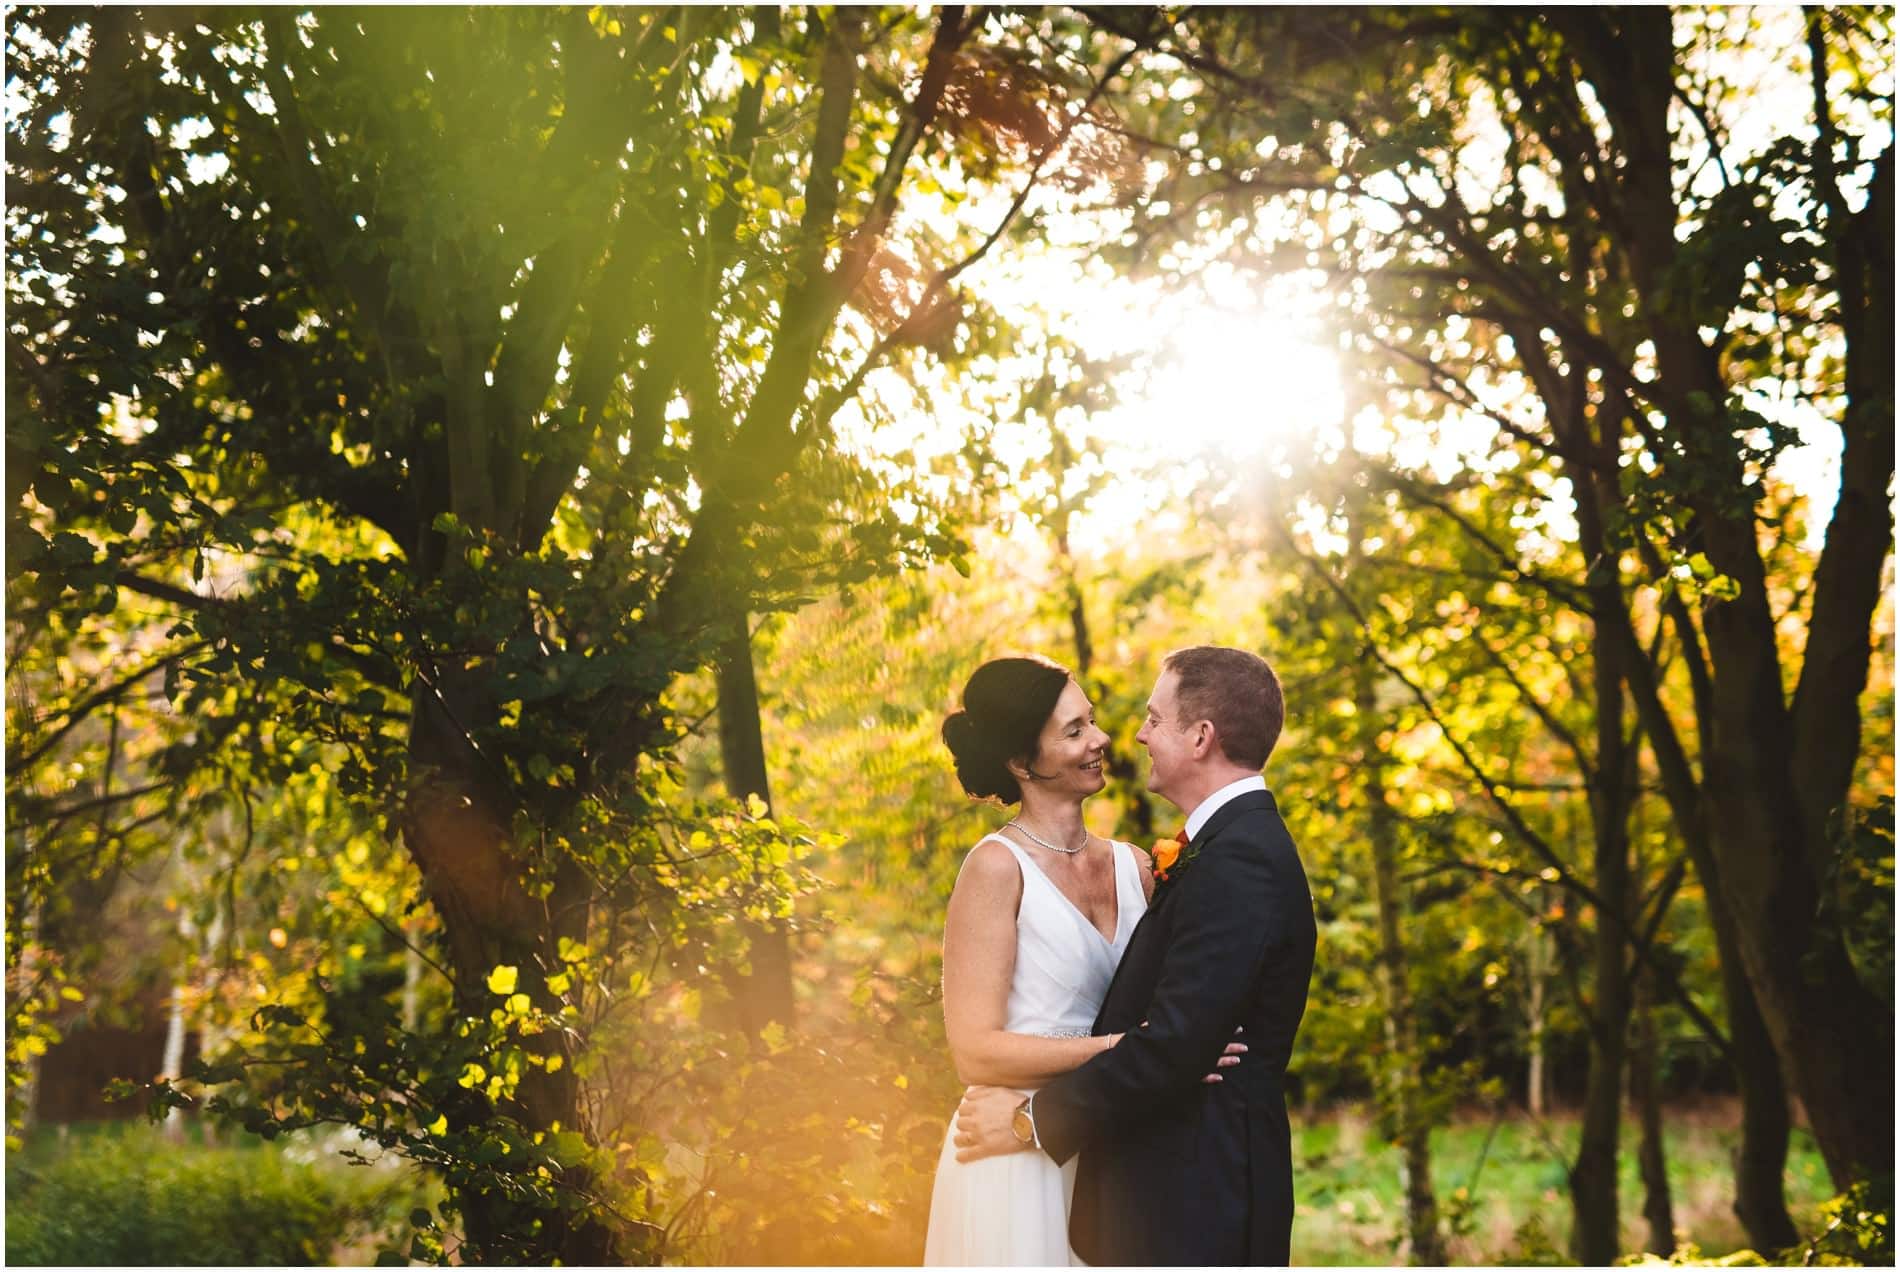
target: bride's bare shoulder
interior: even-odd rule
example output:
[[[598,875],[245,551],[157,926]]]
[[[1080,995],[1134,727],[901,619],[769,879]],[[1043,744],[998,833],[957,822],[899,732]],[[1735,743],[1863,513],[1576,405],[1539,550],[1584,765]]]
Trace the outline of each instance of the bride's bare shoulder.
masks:
[[[1139,879],[1145,898],[1152,900],[1155,883],[1153,875],[1153,861],[1150,853],[1137,845],[1129,842],[1128,846],[1132,853],[1138,871]]]
[[[981,904],[986,910],[993,903],[1012,912],[1023,891],[1023,880],[1020,866],[1006,843],[995,836],[987,836],[972,848],[962,863],[953,890],[953,910],[965,903]]]
[[[994,834],[984,837],[967,853],[959,872],[959,884],[966,879],[987,886],[992,886],[1010,883],[1020,884],[1020,866],[1005,840]]]

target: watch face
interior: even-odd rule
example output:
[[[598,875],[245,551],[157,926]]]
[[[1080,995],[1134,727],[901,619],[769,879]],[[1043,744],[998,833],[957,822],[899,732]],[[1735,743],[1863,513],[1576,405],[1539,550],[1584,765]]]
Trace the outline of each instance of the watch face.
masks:
[[[1028,1111],[1023,1108],[1017,1108],[1012,1117],[1012,1130],[1018,1140],[1024,1143],[1033,1143],[1033,1126]]]

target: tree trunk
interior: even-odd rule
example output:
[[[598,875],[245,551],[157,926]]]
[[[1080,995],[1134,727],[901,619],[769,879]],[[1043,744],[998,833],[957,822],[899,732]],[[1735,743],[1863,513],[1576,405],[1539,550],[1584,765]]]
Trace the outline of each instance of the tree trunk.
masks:
[[[1595,999],[1589,1025],[1592,1044],[1577,1158],[1571,1170],[1574,1223],[1571,1249],[1579,1263],[1597,1266],[1610,1265],[1620,1252],[1617,1165],[1626,1035],[1632,999],[1626,966],[1629,926],[1623,915],[1598,912],[1595,927]],[[1605,608],[1622,606],[1621,581],[1613,555],[1592,559],[1585,583],[1598,638],[1594,643],[1595,770],[1591,775],[1591,807],[1594,844],[1594,887],[1602,906],[1627,909],[1632,888],[1628,824],[1633,773],[1623,721],[1625,650],[1620,641],[1606,638]],[[1579,530],[1585,545],[1604,541],[1593,473],[1577,472]]]
[[[1687,756],[1659,699],[1653,673],[1637,646],[1626,610],[1620,617],[1622,642],[1633,673],[1632,689],[1654,751],[1665,797],[1701,884],[1715,938],[1729,1028],[1729,1056],[1734,1066],[1742,1103],[1742,1136],[1734,1162],[1737,1193],[1734,1207],[1756,1250],[1765,1253],[1787,1248],[1798,1238],[1786,1211],[1783,1178],[1789,1135],[1787,1096],[1777,1055],[1743,965],[1732,913],[1708,831],[1707,798],[1694,779]],[[1684,619],[1684,644],[1696,639]]]
[[[185,1006],[188,990],[187,973],[176,976],[168,994],[167,1029],[161,1059],[160,1072],[175,1080],[182,1072],[188,1027]],[[163,1126],[164,1138],[175,1143],[182,1141],[184,1129],[184,1110],[174,1105],[166,1111]],[[187,920],[181,923],[189,937],[191,926]]]
[[[1380,1075],[1381,1095],[1402,1147],[1409,1262],[1416,1266],[1437,1266],[1447,1263],[1439,1229],[1432,1173],[1429,1119],[1421,1108],[1419,1077],[1424,1071],[1409,983],[1407,957],[1401,934],[1402,888],[1399,878],[1399,851],[1396,820],[1387,799],[1383,751],[1379,744],[1372,659],[1361,656],[1354,663],[1356,714],[1361,733],[1361,771],[1368,808],[1368,827],[1380,937],[1380,981],[1389,1051]]]
[[[1712,805],[1710,827],[1743,964],[1779,1059],[1802,1100],[1836,1188],[1894,1171],[1894,1013],[1891,1005],[1863,984],[1822,904],[1834,847],[1827,839],[1829,821],[1845,801],[1858,743],[1858,697],[1865,684],[1869,624],[1893,530],[1883,496],[1893,470],[1892,399],[1852,402],[1843,423],[1842,501],[1817,568],[1804,665],[1791,712],[1757,532],[1756,497],[1736,448],[1723,370],[1686,303],[1644,307],[1658,370],[1650,397],[1661,404],[1682,455],[1669,463],[1712,565],[1736,584],[1734,598],[1709,602],[1703,615],[1714,686],[1702,780]],[[1676,56],[1669,10],[1574,11],[1563,18],[1569,43],[1595,86],[1625,162],[1613,192],[1633,282],[1640,293],[1660,299],[1680,266],[1669,118]],[[1867,213],[1879,226],[1879,251],[1892,252],[1892,160],[1877,167]],[[1869,354],[1891,368],[1891,305],[1884,314],[1885,347]],[[1849,388],[1881,383],[1876,372],[1849,377]],[[1829,225],[1830,235],[1849,235],[1850,225]]]
[[[1788,1100],[1781,1068],[1741,960],[1732,914],[1721,888],[1713,852],[1698,827],[1693,834],[1683,831],[1703,886],[1721,970],[1733,1061],[1742,1107],[1741,1137],[1733,1160],[1737,1194],[1732,1208],[1749,1235],[1752,1247],[1766,1257],[1793,1245],[1800,1239],[1786,1209],[1784,1178],[1790,1131]]]
[[[1650,744],[1671,816],[1701,883],[1716,946],[1729,1028],[1729,1057],[1734,1067],[1742,1103],[1741,1141],[1735,1157],[1736,1197],[1734,1208],[1756,1250],[1765,1253],[1786,1248],[1798,1240],[1785,1204],[1783,1179],[1789,1136],[1788,1099],[1781,1068],[1742,961],[1735,921],[1710,836],[1711,800],[1697,779],[1673,721],[1661,701],[1655,670],[1639,646],[1626,604],[1605,616],[1613,621],[1630,674],[1629,687]],[[1701,660],[1700,639],[1686,608],[1678,604],[1670,609],[1687,660],[1693,666]],[[1698,719],[1700,750],[1709,752],[1711,719]]]
[[[1548,907],[1545,889],[1540,885],[1534,894],[1540,917],[1532,925],[1529,932],[1527,962],[1528,999],[1527,1016],[1529,1053],[1526,1098],[1529,1111],[1534,1118],[1543,1119],[1547,1106],[1546,1031],[1547,1027],[1546,980],[1550,973],[1548,942],[1541,917]]]
[[[404,812],[403,837],[443,923],[445,950],[459,1012],[484,1016],[495,1002],[486,982],[496,965],[516,967],[519,987],[540,1009],[556,1013],[561,1005],[546,988],[547,973],[559,966],[559,938],[585,941],[592,895],[590,882],[570,861],[557,864],[552,888],[544,898],[528,894],[511,839],[512,810],[504,803],[507,787],[469,740],[467,729],[494,716],[473,675],[438,666],[429,677],[418,677],[410,738],[411,789]],[[602,1265],[621,1261],[613,1231],[590,1210],[543,1210],[509,1199],[500,1190],[471,1183],[453,1194],[464,1224],[467,1262]],[[550,1030],[522,1040],[522,1046],[564,1058],[557,1072],[525,1066],[514,1097],[495,1106],[531,1133],[565,1127],[594,1140],[566,1030]],[[579,1189],[591,1183],[591,1172],[572,1166],[561,1182]]]
[[[1826,863],[1834,853],[1807,843],[1803,793],[1795,783],[1790,714],[1784,701],[1774,628],[1750,515],[1722,525],[1707,517],[1711,561],[1741,584],[1741,598],[1709,606],[1705,625],[1715,678],[1713,746],[1704,763],[1724,896],[1734,915],[1739,953],[1776,1050],[1808,1109],[1816,1138],[1837,1187],[1893,1171],[1893,1009],[1863,984],[1844,948],[1838,927],[1823,914]],[[1826,802],[1826,792],[1805,792],[1808,801]],[[1838,807],[1847,794],[1842,788],[1831,806]]]
[[[43,1053],[37,1051],[27,1055],[23,1062],[24,1072],[18,1087],[8,1091],[8,1134],[23,1137],[35,1126]],[[20,943],[21,952],[17,971],[20,986],[33,985],[38,962],[38,939],[41,929],[41,904],[33,899],[24,909],[23,921],[14,936]],[[18,851],[20,860],[28,860],[29,837],[23,833]]]
[[[198,927],[187,912],[180,910],[179,933],[188,951],[183,966],[174,976],[168,997],[167,1030],[161,1060],[160,1072],[174,1079],[182,1074],[190,1025],[186,1008],[195,973],[211,968],[226,924],[222,909],[215,912],[210,929],[200,938]],[[165,1137],[174,1142],[182,1141],[184,1130],[184,1109],[174,1106],[167,1110],[163,1125]],[[201,1045],[199,1056],[209,1056],[209,1049]]]
[[[1734,1207],[1756,1250],[1765,1254],[1791,1246],[1798,1238],[1787,1212],[1782,1182],[1789,1138],[1788,1102],[1781,1067],[1743,964],[1734,918],[1709,833],[1709,800],[1695,779],[1686,754],[1661,703],[1653,672],[1637,645],[1626,609],[1619,617],[1621,642],[1632,671],[1632,691],[1649,736],[1671,816],[1700,880],[1716,944],[1729,1029],[1730,1050],[1742,1103],[1742,1135],[1734,1162],[1737,1194]],[[1685,611],[1680,616],[1688,657],[1700,657]]]
[[[1065,535],[1062,550],[1067,569],[1065,592],[1069,601],[1069,616],[1076,659],[1075,671],[1078,678],[1087,676],[1093,664],[1093,646],[1082,589],[1075,573],[1073,559],[1068,556]]]
[[[719,735],[723,773],[728,794],[741,801],[754,794],[771,806],[760,710],[747,617],[741,612],[731,620],[719,646],[717,670]],[[770,1023],[792,1024],[794,1015],[789,934],[783,926],[746,919],[741,922],[750,947],[750,971],[729,976],[727,981],[739,1027],[755,1037]]]
[[[1738,984],[1730,989],[1730,1003],[1743,999],[1746,1021],[1731,1012],[1731,1034],[1737,1053],[1737,1075],[1742,1097],[1741,1139],[1735,1151],[1734,1168],[1737,1189],[1733,1210],[1749,1235],[1752,1247],[1767,1257],[1794,1246],[1800,1239],[1787,1210],[1784,1182],[1791,1119],[1779,1062],[1739,965],[1731,973]],[[1725,981],[1732,975],[1725,968]]]
[[[419,1022],[419,997],[424,965],[420,952],[413,943],[414,937],[411,933],[408,938],[411,943],[406,944],[404,954],[404,982],[401,1000],[401,1016],[402,1028],[407,1032],[414,1032]]]
[[[1620,1253],[1617,1173],[1625,1035],[1631,1006],[1624,968],[1625,936],[1613,918],[1599,913],[1596,925],[1596,995],[1590,1022],[1592,1048],[1581,1122],[1579,1152],[1570,1170],[1573,1213],[1572,1253],[1579,1265],[1608,1266]],[[1621,896],[1626,889],[1610,890],[1618,872],[1617,856],[1627,853],[1627,842],[1617,826],[1598,827],[1597,884],[1600,896]]]
[[[1672,1201],[1668,1178],[1661,1104],[1658,1046],[1647,975],[1637,982],[1637,1001],[1634,1013],[1634,1044],[1630,1058],[1629,1093],[1637,1109],[1641,1131],[1639,1161],[1645,1196],[1643,1211],[1648,1223],[1647,1251],[1668,1257],[1676,1248]]]

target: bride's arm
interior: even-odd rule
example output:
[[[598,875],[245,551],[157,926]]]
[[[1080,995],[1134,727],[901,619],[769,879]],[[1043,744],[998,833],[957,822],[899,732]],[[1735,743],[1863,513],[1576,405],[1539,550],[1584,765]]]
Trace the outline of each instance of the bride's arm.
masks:
[[[1017,916],[1024,881],[1015,858],[1001,842],[986,839],[967,856],[949,902],[943,954],[944,1012],[949,1045],[959,1078],[967,1085],[1038,1087],[1114,1045],[1119,1036],[1050,1038],[1006,1032],[1005,1027],[1017,940]]]

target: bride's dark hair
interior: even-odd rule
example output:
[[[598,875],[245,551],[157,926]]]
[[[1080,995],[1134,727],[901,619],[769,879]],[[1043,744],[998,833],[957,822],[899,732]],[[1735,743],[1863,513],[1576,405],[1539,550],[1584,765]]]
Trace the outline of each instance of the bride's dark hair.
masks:
[[[995,659],[980,666],[969,678],[962,693],[963,707],[947,715],[942,727],[942,737],[955,759],[958,779],[968,795],[978,799],[995,798],[1007,804],[1021,800],[1021,785],[1006,765],[1011,758],[1032,762],[1038,753],[1040,733],[1071,677],[1067,669],[1044,657],[1033,655]]]

